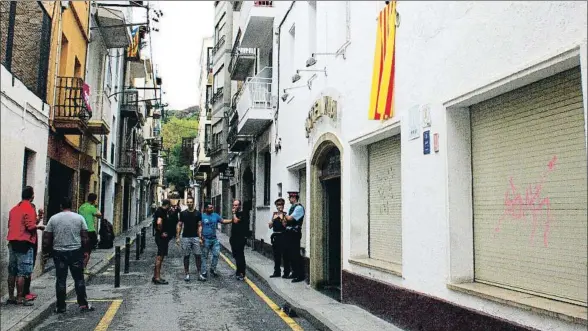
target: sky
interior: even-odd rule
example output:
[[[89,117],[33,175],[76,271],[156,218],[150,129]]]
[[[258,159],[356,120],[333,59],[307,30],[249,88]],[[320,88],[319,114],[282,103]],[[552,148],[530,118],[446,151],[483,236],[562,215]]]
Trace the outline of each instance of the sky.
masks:
[[[153,51],[153,59],[161,79],[164,93],[163,102],[169,104],[168,109],[183,109],[199,104],[199,91],[197,83],[200,72],[199,60],[203,38],[212,36],[214,29],[214,1],[155,1],[150,3],[163,12],[163,16],[153,26],[160,30],[152,33]]]

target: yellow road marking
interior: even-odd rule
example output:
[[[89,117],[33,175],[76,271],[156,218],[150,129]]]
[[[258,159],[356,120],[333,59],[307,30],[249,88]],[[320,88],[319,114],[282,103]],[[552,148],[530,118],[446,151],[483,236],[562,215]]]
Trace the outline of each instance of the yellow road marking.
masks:
[[[124,300],[113,300],[112,303],[94,330],[95,331],[106,331],[110,325],[113,319],[121,305],[123,301]]]
[[[121,299],[89,299],[88,302],[107,302],[122,301]],[[75,300],[69,300],[65,302],[68,303],[77,303],[77,301]]]
[[[245,281],[260,298],[281,318],[292,330],[297,331],[303,331],[303,328],[299,325],[290,317],[286,313],[282,311],[280,307],[276,304],[251,281],[246,277]],[[236,270],[236,266],[222,253],[220,255],[231,268]]]

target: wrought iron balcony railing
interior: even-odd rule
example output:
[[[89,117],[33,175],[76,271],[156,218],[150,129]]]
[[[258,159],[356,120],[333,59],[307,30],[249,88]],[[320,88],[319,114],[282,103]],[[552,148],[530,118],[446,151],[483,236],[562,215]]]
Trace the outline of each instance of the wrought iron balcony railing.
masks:
[[[213,57],[214,57],[220,48],[225,45],[226,40],[226,36],[224,35],[222,36],[221,36],[215,45],[212,51],[212,53]]]
[[[85,85],[82,79],[77,77],[57,77],[57,97],[54,109],[54,119],[79,119],[86,123],[88,122],[92,115],[87,98],[89,91],[89,87]]]
[[[222,99],[223,93],[223,87],[218,87],[217,90],[213,95],[211,99],[211,103],[214,104],[215,104]]]

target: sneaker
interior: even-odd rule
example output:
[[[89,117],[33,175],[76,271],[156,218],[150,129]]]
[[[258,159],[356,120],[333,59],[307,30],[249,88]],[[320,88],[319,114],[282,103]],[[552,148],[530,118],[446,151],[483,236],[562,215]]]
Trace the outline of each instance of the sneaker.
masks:
[[[95,310],[95,308],[89,304],[87,305],[78,307],[80,308],[80,312],[90,312]]]
[[[187,274],[184,279],[184,281],[189,282],[190,280],[190,276],[191,275]]]
[[[244,280],[244,276],[242,275],[240,275],[236,277],[237,280],[242,281]]]
[[[30,293],[26,295],[25,298],[26,300],[31,301],[35,300],[37,297],[37,295],[33,293]]]
[[[211,274],[213,277],[217,277],[218,275],[216,271],[215,270],[211,270]]]
[[[292,283],[296,283],[305,281],[305,278],[299,277],[295,278],[292,281]]]
[[[199,281],[206,281],[207,279],[205,275],[200,274],[198,278]]]

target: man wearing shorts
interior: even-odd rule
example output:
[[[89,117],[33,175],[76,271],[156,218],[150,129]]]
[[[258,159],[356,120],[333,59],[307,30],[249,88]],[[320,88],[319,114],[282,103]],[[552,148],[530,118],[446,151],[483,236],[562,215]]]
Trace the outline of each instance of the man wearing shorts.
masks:
[[[184,258],[183,257],[185,276],[184,280],[187,282],[190,281],[189,266],[190,255],[193,254],[195,258],[196,267],[198,271],[199,280],[202,280],[200,275],[201,263],[201,256],[200,239],[199,226],[202,219],[201,213],[195,209],[194,200],[192,197],[187,197],[187,209],[181,212],[179,216],[179,219],[176,230],[176,244],[182,247]],[[180,233],[182,233],[182,237],[180,241]]]
[[[162,264],[164,258],[168,253],[169,242],[172,237],[173,230],[170,231],[168,212],[170,205],[170,201],[166,199],[162,201],[162,205],[155,213],[155,241],[158,249],[155,262],[154,273],[152,280],[153,284],[160,285],[168,284],[168,282],[160,277]]]
[[[34,305],[30,301],[26,300],[24,291],[26,279],[31,277],[33,271],[35,250],[34,250],[37,240],[37,229],[44,229],[44,225],[37,225],[39,218],[32,203],[34,196],[34,191],[32,187],[28,186],[23,189],[20,202],[10,210],[9,214],[7,239],[9,243],[8,285],[9,297],[7,304],[19,304],[25,306],[30,306]],[[18,295],[14,298],[14,289],[16,285]],[[42,215],[41,209],[39,214]]]
[[[90,193],[87,198],[87,202],[86,202],[80,206],[78,212],[84,219],[86,223],[88,230],[89,243],[89,247],[84,258],[84,272],[86,272],[87,265],[89,261],[91,252],[94,249],[98,242],[98,237],[96,231],[95,221],[95,217],[101,217],[101,214],[96,207],[97,203],[97,195],[94,193]]]

